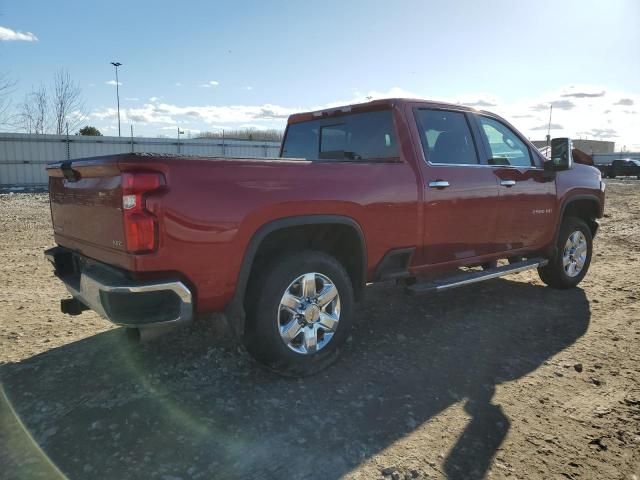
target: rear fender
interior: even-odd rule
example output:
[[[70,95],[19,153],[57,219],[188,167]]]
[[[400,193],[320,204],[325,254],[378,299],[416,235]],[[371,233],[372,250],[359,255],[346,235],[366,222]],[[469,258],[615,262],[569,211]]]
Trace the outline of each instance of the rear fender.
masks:
[[[236,284],[235,293],[231,301],[225,310],[225,314],[232,330],[238,339],[244,335],[246,313],[244,307],[245,296],[255,258],[262,242],[270,234],[278,230],[294,227],[311,225],[334,224],[346,225],[354,229],[360,239],[361,249],[361,259],[362,271],[360,275],[362,285],[356,285],[356,298],[358,291],[362,290],[367,277],[367,252],[364,234],[359,224],[352,218],[339,215],[306,215],[282,218],[268,223],[264,225],[256,231],[249,242],[242,261]]]

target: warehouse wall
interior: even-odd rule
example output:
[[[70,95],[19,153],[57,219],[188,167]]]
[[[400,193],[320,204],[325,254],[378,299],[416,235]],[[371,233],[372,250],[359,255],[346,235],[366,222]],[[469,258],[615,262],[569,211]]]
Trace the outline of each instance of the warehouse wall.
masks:
[[[52,135],[41,135],[10,133],[0,133],[0,186],[42,186],[47,185],[46,164],[50,162],[87,157],[122,153],[139,152],[173,154],[179,153],[189,155],[239,157],[278,157],[280,144],[276,142],[208,139],[179,139],[160,138],[124,137],[103,137]]]

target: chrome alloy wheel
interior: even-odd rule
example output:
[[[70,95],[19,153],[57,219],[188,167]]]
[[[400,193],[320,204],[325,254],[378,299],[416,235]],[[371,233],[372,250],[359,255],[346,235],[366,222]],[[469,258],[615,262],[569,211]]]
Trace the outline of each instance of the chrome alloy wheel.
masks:
[[[340,297],[336,286],[327,276],[314,272],[310,272],[297,277],[286,289],[280,301],[277,318],[277,324],[281,338],[289,349],[301,354],[312,354],[324,348],[330,341],[337,329],[340,317]]]
[[[588,247],[586,237],[580,230],[573,232],[568,238],[563,251],[563,267],[566,274],[570,277],[575,277],[581,273],[587,259],[587,251]]]

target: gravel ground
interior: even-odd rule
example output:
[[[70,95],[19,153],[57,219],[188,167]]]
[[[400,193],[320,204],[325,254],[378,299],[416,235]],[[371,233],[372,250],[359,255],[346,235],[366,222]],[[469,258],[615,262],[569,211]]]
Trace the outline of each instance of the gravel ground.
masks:
[[[66,295],[41,253],[53,244],[47,198],[44,194],[0,195],[0,282],[0,380],[0,478],[147,478],[164,480],[221,478],[308,479],[509,478],[536,479],[562,478],[637,479],[640,474],[640,181],[608,181],[607,215],[597,238],[592,269],[579,289],[560,292],[543,286],[534,271],[428,297],[410,298],[391,284],[369,288],[355,318],[357,329],[338,363],[319,375],[302,380],[282,379],[257,367],[247,356],[237,351],[220,319],[203,320],[170,336],[142,346],[91,312],[72,318],[59,313],[59,299]]]

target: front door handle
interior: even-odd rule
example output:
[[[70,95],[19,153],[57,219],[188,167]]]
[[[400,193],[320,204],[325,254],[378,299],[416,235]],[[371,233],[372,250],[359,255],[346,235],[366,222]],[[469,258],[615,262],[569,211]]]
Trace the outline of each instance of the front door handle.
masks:
[[[442,189],[446,188],[450,186],[449,182],[444,180],[435,180],[437,181],[432,181],[428,183],[429,188],[433,188]]]
[[[514,186],[516,183],[516,181],[514,180],[501,180],[500,184],[503,186],[510,187]]]

